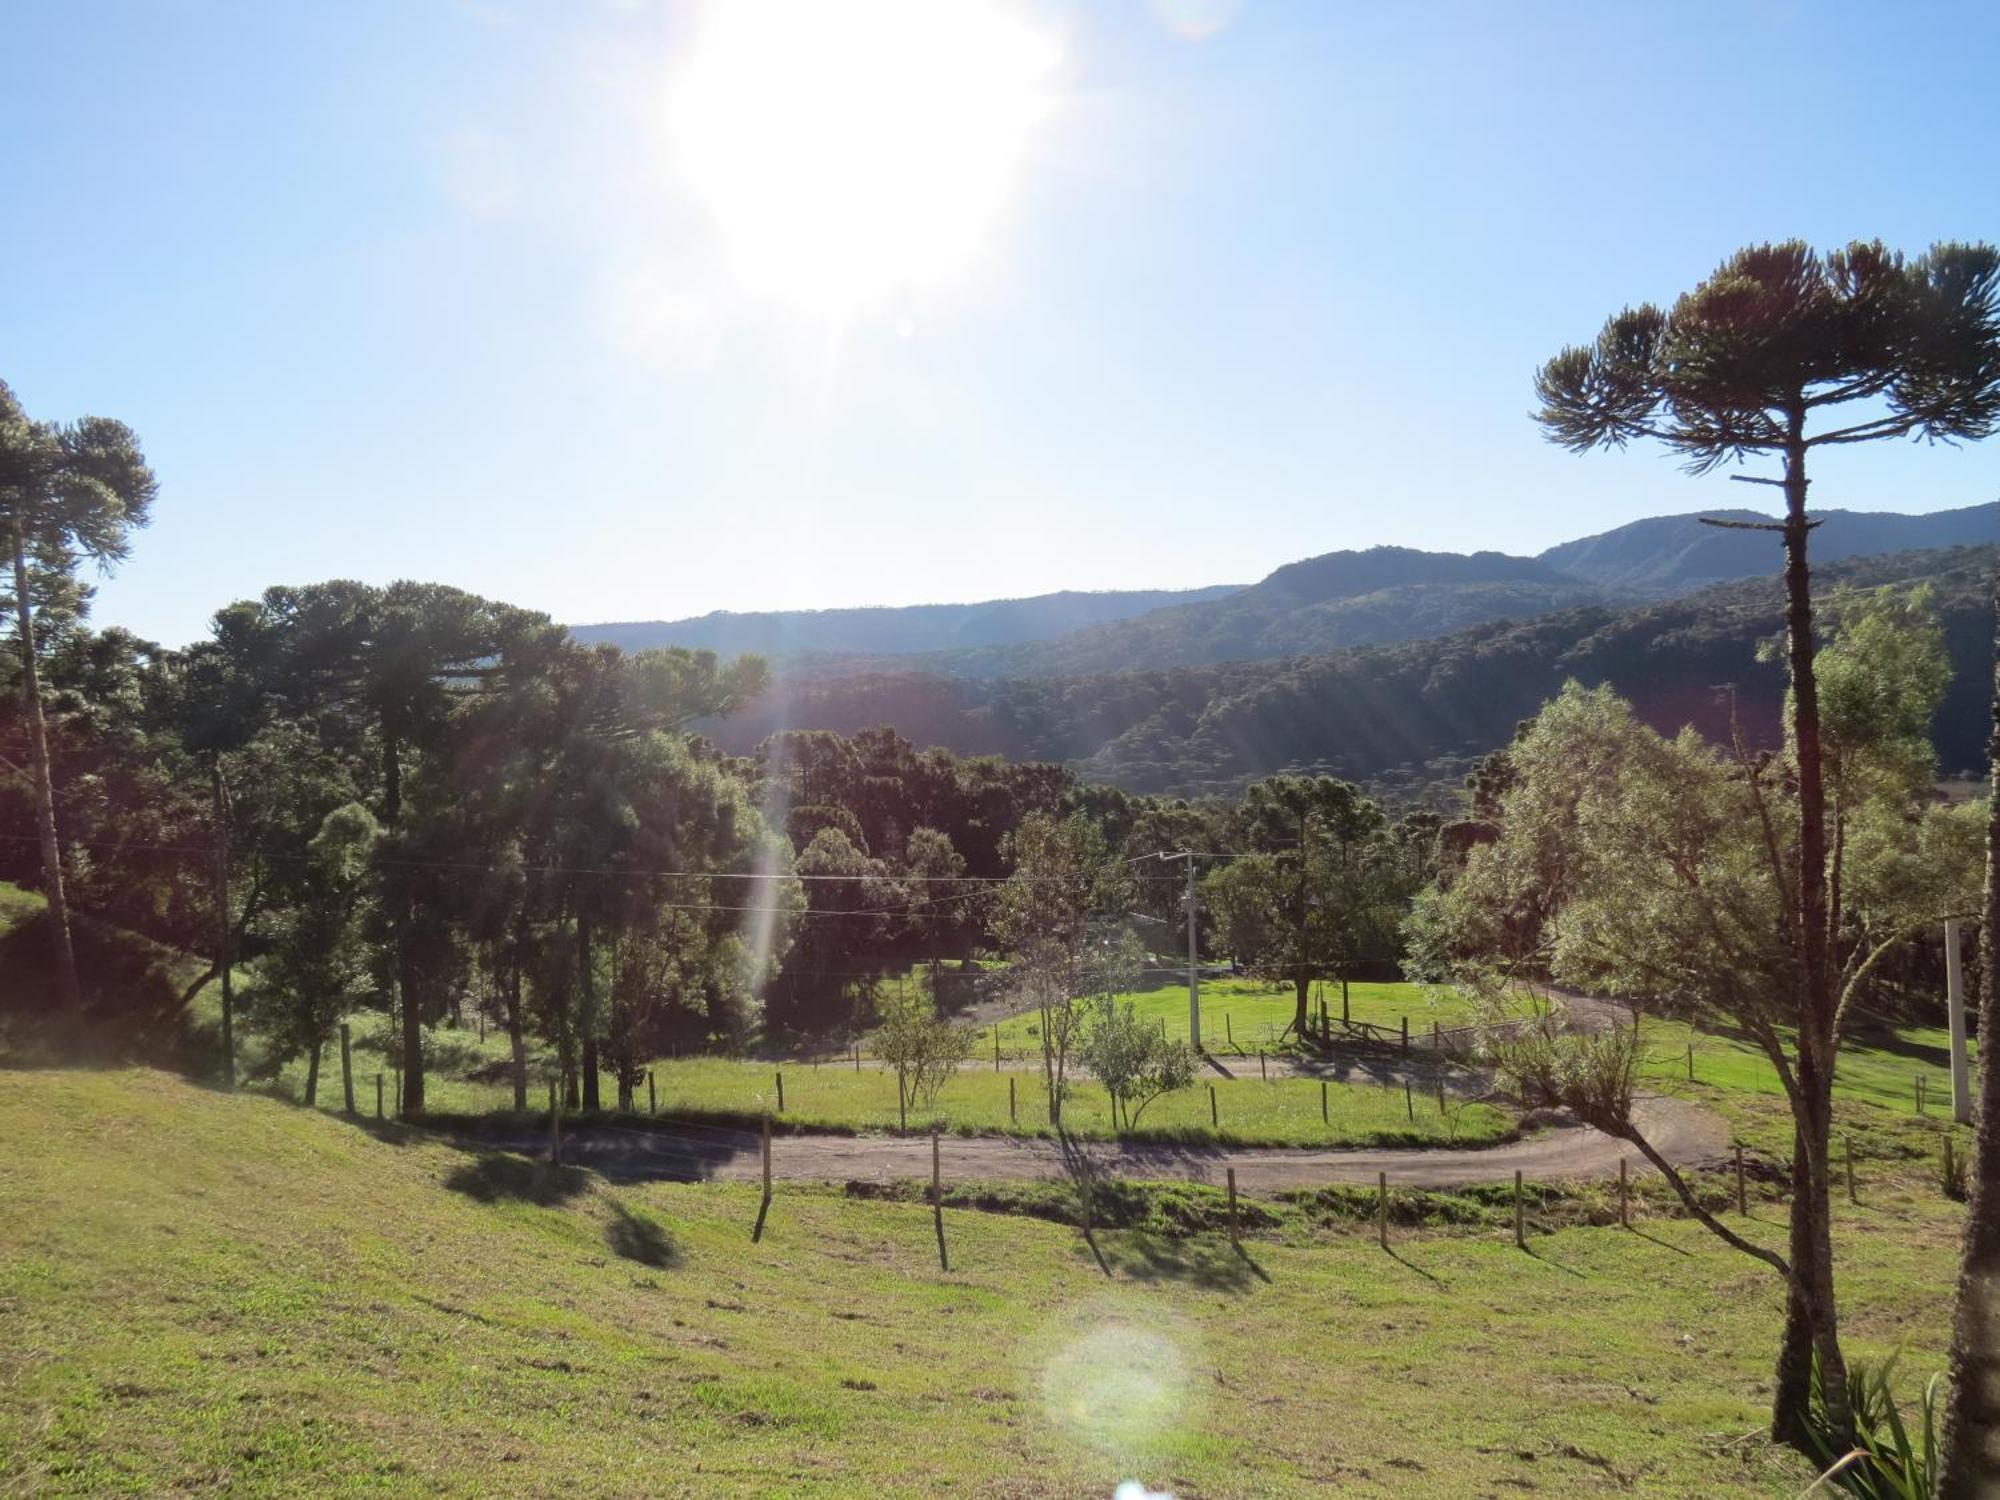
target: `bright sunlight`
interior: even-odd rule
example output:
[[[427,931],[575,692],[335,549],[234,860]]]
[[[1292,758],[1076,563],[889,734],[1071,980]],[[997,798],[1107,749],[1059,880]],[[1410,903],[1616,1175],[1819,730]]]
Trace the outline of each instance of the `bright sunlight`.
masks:
[[[713,220],[730,268],[748,290],[834,318],[897,294],[935,289],[966,268],[987,238],[1008,196],[1034,128],[1050,108],[1049,83],[1060,54],[1055,39],[997,0],[852,0],[833,6],[805,0],[732,0],[708,8],[692,57],[670,85],[668,120],[674,160]]]

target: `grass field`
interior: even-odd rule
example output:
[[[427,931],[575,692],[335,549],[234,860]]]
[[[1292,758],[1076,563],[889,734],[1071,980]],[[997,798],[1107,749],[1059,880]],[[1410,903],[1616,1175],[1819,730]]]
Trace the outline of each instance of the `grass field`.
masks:
[[[1274,1048],[1296,1012],[1293,989],[1253,979],[1204,980],[1201,985],[1203,1045],[1218,1054],[1233,1047],[1251,1055],[1260,1047]],[[1411,983],[1354,983],[1349,986],[1349,1017],[1353,1020],[1398,1030],[1406,1017],[1413,1035],[1427,1034],[1434,1022],[1450,1028],[1471,1019],[1466,1003],[1456,996]],[[1188,1035],[1188,995],[1184,984],[1119,994],[1119,1001],[1131,1000],[1140,1016],[1165,1024],[1169,1037],[1185,1040]],[[999,1023],[1002,1051],[1024,1056],[1038,1054],[1039,1020],[1029,1013]],[[1322,997],[1336,1022],[1342,1013],[1339,984],[1329,983],[1313,989],[1313,1015]]]
[[[1552,1233],[1521,1254],[1499,1233],[1402,1235],[1391,1257],[1363,1233],[1289,1231],[1233,1254],[1222,1237],[1101,1232],[1108,1277],[1073,1230],[1030,1218],[947,1210],[953,1270],[939,1272],[926,1208],[785,1189],[761,1245],[748,1242],[755,1192],[718,1184],[611,1188],[594,1177],[451,1148],[393,1126],[378,1132],[246,1094],[230,1098],[148,1071],[0,1073],[0,1133],[33,1146],[0,1157],[0,1491],[45,1494],[217,1489],[243,1494],[1105,1495],[1128,1476],[1185,1495],[1542,1495],[1791,1496],[1809,1483],[1808,1467],[1759,1439],[1780,1301],[1772,1278],[1683,1221]],[[1845,1318],[1857,1353],[1903,1351],[1912,1380],[1939,1362],[1959,1212],[1916,1187],[1876,1179],[1866,1208],[1840,1211]],[[1751,1222],[1761,1240],[1780,1233],[1774,1210]]]
[[[1504,1139],[1514,1127],[1506,1112],[1489,1105],[1452,1099],[1442,1112],[1435,1096],[1418,1092],[1408,1105],[1402,1088],[1332,1083],[1327,1090],[1328,1118],[1322,1121],[1320,1084],[1304,1077],[1259,1081],[1253,1077],[1213,1080],[1220,1130],[1211,1129],[1208,1081],[1150,1103],[1128,1137],[1214,1140],[1243,1145],[1325,1145],[1478,1144]],[[662,1115],[754,1116],[768,1110],[796,1129],[895,1129],[899,1123],[896,1075],[873,1065],[857,1071],[845,1063],[779,1064],[723,1059],[662,1060],[652,1067]],[[969,1068],[945,1085],[933,1109],[909,1108],[909,1129],[1049,1135],[1046,1095],[1040,1073]],[[428,1108],[437,1114],[480,1114],[511,1109],[511,1084],[469,1081],[446,1070],[426,1080]],[[1094,1081],[1079,1081],[1064,1112],[1071,1133],[1102,1138],[1112,1134],[1107,1098]],[[357,1105],[372,1115],[379,1053],[358,1053]],[[337,1058],[330,1048],[318,1101],[322,1109],[341,1108]],[[302,1097],[304,1065],[293,1063],[278,1082],[287,1097]],[[531,1086],[530,1103],[539,1110],[547,1094],[538,1075]],[[600,1082],[607,1107],[616,1101],[615,1080],[607,1074]],[[778,1112],[777,1073],[783,1070],[785,1108]],[[643,1113],[649,1104],[642,1088],[637,1105]]]
[[[1916,1076],[1926,1078],[1926,1114],[1948,1119],[1951,1105],[1948,1034],[1943,1028],[1905,1027],[1882,1033],[1851,1035],[1842,1041],[1835,1061],[1835,1097],[1917,1115]],[[1649,1055],[1641,1074],[1654,1082],[1687,1079],[1687,1047],[1693,1045],[1695,1080],[1728,1090],[1783,1097],[1783,1086],[1770,1060],[1752,1042],[1698,1031],[1680,1022],[1647,1017],[1640,1024]],[[1976,1057],[1976,1043],[1968,1052]]]

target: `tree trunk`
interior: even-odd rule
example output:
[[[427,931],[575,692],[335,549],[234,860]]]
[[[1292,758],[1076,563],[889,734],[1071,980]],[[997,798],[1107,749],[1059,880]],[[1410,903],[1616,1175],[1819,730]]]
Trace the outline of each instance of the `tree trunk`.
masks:
[[[425,1107],[425,1067],[422,1050],[423,1030],[419,988],[410,984],[410,967],[405,949],[409,915],[407,891],[399,880],[392,888],[389,929],[394,979],[401,1007],[403,1080],[399,1113],[407,1117],[422,1113]],[[401,806],[400,737],[393,721],[385,714],[382,726],[383,750],[383,824],[392,830],[399,826]]]
[[[310,1046],[307,1078],[305,1083],[304,1102],[307,1108],[316,1108],[318,1084],[323,1046],[323,1040],[316,1038]]]
[[[579,969],[580,993],[579,1022],[583,1097],[582,1106],[587,1112],[601,1109],[595,985],[592,971],[590,925],[587,917],[579,915],[576,924],[576,946]]]
[[[61,855],[55,811],[51,763],[37,664],[24,532],[18,523],[13,534],[13,556],[18,640],[22,663],[22,700],[29,731],[30,767],[45,888],[60,996],[65,1009],[73,1016],[81,1013],[82,1003],[63,880]]]
[[[1303,1042],[1308,1034],[1310,977],[1301,965],[1294,978],[1295,1002],[1294,1034],[1298,1041]]]
[[[2000,1056],[2000,1046],[1987,1046],[1989,1039],[2000,1039],[2000,900],[2000,578],[1995,579],[1996,650],[1992,736],[1989,742],[1989,772],[1992,794],[1988,833],[1984,921],[1981,938],[1981,983],[1976,1016],[1980,1041],[1975,1092],[1976,1137],[1968,1175],[1969,1202],[1953,1332],[1936,1489],[1937,1500],[1971,1500],[2000,1491]]]
[[[1787,509],[1783,527],[1792,734],[1798,780],[1800,826],[1796,891],[1799,907],[1794,937],[1798,976],[1798,1127],[1794,1151],[1791,1259],[1800,1295],[1789,1298],[1782,1353],[1794,1366],[1781,1371],[1773,1406],[1772,1433],[1778,1440],[1799,1443],[1810,1415],[1794,1367],[1803,1335],[1795,1320],[1806,1319],[1818,1361],[1831,1443],[1844,1451],[1852,1437],[1844,1360],[1839,1346],[1833,1282],[1827,1166],[1834,1056],[1834,1009],[1828,962],[1827,855],[1822,757],[1808,545],[1805,406],[1797,401],[1789,411],[1783,483]]]
[[[217,928],[215,969],[221,985],[221,1039],[224,1089],[233,1090],[236,1084],[232,973],[232,920],[230,895],[229,830],[226,796],[219,753],[211,761],[212,821],[215,841],[214,876]]]
[[[527,1068],[521,1009],[521,964],[517,951],[510,965],[507,994],[507,1024],[510,1048],[515,1110],[522,1113],[527,1110]]]

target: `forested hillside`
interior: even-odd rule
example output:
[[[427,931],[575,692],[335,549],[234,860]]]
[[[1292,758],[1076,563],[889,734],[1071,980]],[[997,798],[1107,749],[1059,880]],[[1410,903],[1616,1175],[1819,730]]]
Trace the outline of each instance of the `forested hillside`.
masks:
[[[1138,791],[1216,791],[1285,768],[1324,770],[1352,779],[1417,784],[1499,745],[1568,678],[1616,686],[1656,728],[1693,723],[1709,734],[1726,734],[1733,714],[1752,741],[1774,742],[1782,696],[1782,669],[1757,660],[1757,645],[1781,629],[1777,580],[1761,578],[1624,610],[1594,604],[1525,620],[1490,623],[1434,639],[1284,659],[1034,679],[967,680],[926,673],[879,673],[827,680],[784,680],[717,734],[726,747],[744,751],[780,727],[821,728],[847,733],[885,723],[920,745],[1070,763],[1084,775]],[[1821,569],[1821,589],[1930,581],[1956,672],[1934,732],[1944,770],[1962,771],[1980,760],[1989,644],[1985,586],[1996,548],[1951,549],[1855,560]]]
[[[1340,551],[1283,566],[1256,585],[1220,599],[1182,605],[1037,643],[937,654],[923,668],[970,676],[1067,676],[1112,672],[1135,666],[1170,667],[1283,657],[1441,635],[1489,621],[1527,617],[1606,598],[1603,589],[1571,579],[1532,559],[1485,551],[1468,555],[1379,546],[1365,551]]]

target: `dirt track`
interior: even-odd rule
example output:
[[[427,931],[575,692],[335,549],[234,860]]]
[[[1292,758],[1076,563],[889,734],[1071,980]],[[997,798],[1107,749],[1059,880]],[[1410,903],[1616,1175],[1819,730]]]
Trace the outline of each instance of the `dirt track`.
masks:
[[[1521,1142],[1483,1148],[1369,1149],[1216,1148],[1090,1143],[1086,1149],[1108,1174],[1123,1178],[1221,1181],[1225,1168],[1235,1168],[1240,1186],[1250,1190],[1316,1186],[1331,1183],[1373,1183],[1381,1171],[1395,1184],[1436,1188],[1508,1180],[1517,1169],[1538,1182],[1615,1176],[1622,1155],[1638,1173],[1651,1170],[1632,1148],[1585,1127],[1568,1123]],[[759,1176],[759,1141],[752,1132],[683,1125],[655,1130],[596,1128],[565,1134],[563,1160],[591,1168],[615,1180],[753,1180]],[[882,1136],[781,1135],[773,1141],[773,1176],[786,1180],[837,1181],[928,1178],[931,1163],[929,1139]],[[943,1139],[943,1170],[954,1180],[1046,1179],[1063,1176],[1057,1145],[1051,1141],[954,1136]],[[1649,1097],[1634,1111],[1649,1139],[1671,1163],[1686,1166],[1721,1160],[1729,1143],[1726,1125],[1716,1116],[1684,1101]],[[546,1135],[479,1136],[478,1144],[531,1153],[545,1153]]]

